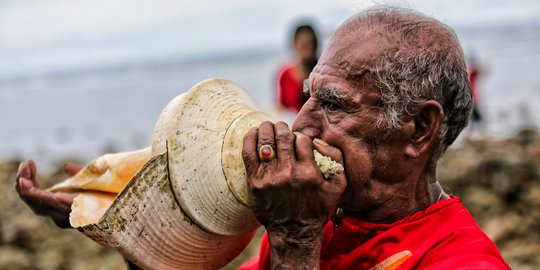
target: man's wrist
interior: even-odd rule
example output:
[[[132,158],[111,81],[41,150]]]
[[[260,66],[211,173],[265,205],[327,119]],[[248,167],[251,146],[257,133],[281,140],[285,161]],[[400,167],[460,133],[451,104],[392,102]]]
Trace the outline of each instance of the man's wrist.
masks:
[[[271,252],[271,267],[274,269],[319,269],[320,251],[322,243],[322,232],[324,227],[318,226],[275,226],[271,228],[267,228]]]

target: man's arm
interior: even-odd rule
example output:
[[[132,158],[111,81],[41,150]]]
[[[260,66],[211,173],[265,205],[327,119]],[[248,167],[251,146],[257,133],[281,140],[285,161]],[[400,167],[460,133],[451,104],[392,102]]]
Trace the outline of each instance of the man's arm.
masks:
[[[264,122],[256,129],[251,129],[244,138],[243,156],[248,180],[248,186],[250,197],[250,205],[259,221],[267,230],[270,244],[271,264],[272,269],[319,269],[319,263],[323,228],[328,221],[335,213],[342,194],[346,186],[346,180],[343,174],[334,175],[325,180],[314,160],[313,150],[317,149],[320,153],[342,164],[343,162],[340,150],[327,144],[320,140],[314,140],[300,133],[292,133],[284,122],[273,124],[269,122]],[[276,149],[276,158],[269,161],[263,161],[259,159],[258,150],[263,145],[269,145]]]

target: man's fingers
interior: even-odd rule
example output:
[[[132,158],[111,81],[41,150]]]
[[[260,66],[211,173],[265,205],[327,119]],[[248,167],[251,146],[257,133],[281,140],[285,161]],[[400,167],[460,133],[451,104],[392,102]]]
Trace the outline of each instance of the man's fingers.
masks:
[[[283,122],[279,122],[274,125],[275,137],[277,148],[276,150],[279,163],[285,164],[295,160],[295,147],[294,143],[295,139],[295,135],[290,131],[288,125]]]
[[[64,166],[64,170],[67,176],[71,177],[78,173],[82,168],[82,166],[77,164],[70,163],[66,163]]]
[[[16,188],[19,193],[21,193],[22,189],[21,183],[20,179],[24,179],[29,182],[27,184],[32,186],[37,186],[38,184],[37,177],[31,178],[37,173],[32,173],[32,168],[30,164],[30,161],[25,161],[20,164],[17,174],[16,179]],[[34,170],[35,168],[35,163],[34,165]]]
[[[22,199],[27,202],[30,207],[38,214],[45,214],[47,209],[65,210],[66,208],[70,208],[73,201],[74,195],[67,193],[54,193],[42,190],[35,188],[29,180],[24,178],[20,178],[19,180],[21,188],[20,194]]]
[[[27,195],[29,192],[29,191],[33,186],[32,182],[29,180],[23,177],[18,177],[16,181],[16,186],[18,194],[22,197]]]
[[[21,198],[30,208],[34,213],[51,217],[59,227],[70,227],[69,218],[70,209],[73,202],[74,195],[67,193],[54,193],[38,189],[37,169],[33,160],[29,160],[20,164],[16,179],[16,188],[17,192]]]
[[[335,147],[328,144],[320,139],[314,139],[313,142],[314,147],[318,151],[324,156],[330,157],[334,161],[335,161],[343,166],[344,165],[342,153],[339,149]],[[337,188],[341,194],[345,189],[347,184],[344,170],[338,174],[330,175],[327,179],[326,184],[332,184]]]
[[[295,132],[296,139],[295,140],[295,145],[296,155],[297,161],[301,163],[304,162],[314,162],[313,145],[311,138],[301,133],[297,132]]]
[[[330,157],[333,160],[343,165],[343,159],[342,152],[337,148],[328,144],[322,140],[317,138],[313,140],[313,144],[316,150],[320,152],[322,155]]]
[[[27,177],[24,177],[30,180],[36,188],[39,188],[39,183],[37,173],[37,168],[35,162],[32,160],[28,160],[27,162],[26,160],[27,173]]]
[[[39,189],[34,186],[33,182],[28,179],[20,177],[18,180],[20,188],[19,191],[20,196],[24,198],[27,197],[40,197],[44,191],[43,191]]]
[[[37,168],[35,162],[32,160],[28,160],[28,164],[30,171],[30,180],[37,179]]]
[[[69,206],[70,208],[72,204],[75,196],[73,194],[61,192],[57,192],[59,193],[55,193],[55,197],[57,197],[59,201],[63,203],[63,204]]]
[[[260,150],[263,145],[268,145],[272,148],[275,153],[276,147],[274,125],[271,121],[265,121],[259,126],[258,131],[257,156]],[[271,165],[273,166],[277,164],[277,158],[273,157],[266,160],[261,160],[260,165],[258,169],[264,171],[267,167]],[[270,152],[270,158],[272,155]]]
[[[39,214],[43,214],[39,209],[41,206],[43,200],[42,191],[34,187],[33,182],[25,178],[21,178],[18,179],[19,184],[19,188],[18,192],[23,201],[24,201],[33,209],[35,213]]]
[[[22,162],[19,166],[16,176],[15,187],[18,193],[20,194],[21,186],[20,182],[20,178],[21,178],[24,172],[23,173],[24,167],[24,162]]]
[[[258,132],[258,128],[251,128],[246,134],[243,139],[242,155],[248,176],[252,174],[256,169],[259,165],[259,159],[257,150]]]
[[[268,121],[265,121],[259,126],[258,131],[258,137],[257,152],[263,144],[264,145],[269,145],[274,149],[276,149],[275,139],[274,132],[274,126],[272,122]]]
[[[17,174],[17,178],[21,178],[22,177],[28,179],[30,178],[30,174],[29,169],[27,163],[27,161],[20,163],[20,165]]]

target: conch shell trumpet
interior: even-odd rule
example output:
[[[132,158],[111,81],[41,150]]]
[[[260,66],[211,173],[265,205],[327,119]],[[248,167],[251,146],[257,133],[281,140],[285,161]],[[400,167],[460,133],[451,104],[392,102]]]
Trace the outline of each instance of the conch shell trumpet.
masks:
[[[132,262],[145,269],[216,269],[224,266],[238,255],[250,241],[255,231],[260,225],[249,208],[244,164],[241,157],[242,139],[249,129],[271,118],[258,110],[256,104],[243,88],[236,83],[225,79],[209,79],[198,84],[184,94],[173,99],[161,113],[155,127],[151,147],[132,152],[104,155],[93,161],[74,176],[50,188],[52,192],[60,191],[76,193],[70,216],[71,225],[95,241],[105,246],[117,249]],[[331,162],[326,165],[318,165],[327,173],[340,173],[343,169],[338,163]]]

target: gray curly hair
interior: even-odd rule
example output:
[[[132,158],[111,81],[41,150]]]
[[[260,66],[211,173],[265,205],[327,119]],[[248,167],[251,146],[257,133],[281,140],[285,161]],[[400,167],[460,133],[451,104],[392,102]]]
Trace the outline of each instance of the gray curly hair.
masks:
[[[380,127],[390,130],[401,127],[403,123],[403,116],[412,113],[417,105],[428,100],[435,100],[443,107],[445,118],[441,128],[437,146],[434,155],[435,159],[440,158],[449,145],[453,143],[463,128],[467,125],[472,105],[472,94],[467,75],[466,64],[461,46],[454,32],[447,26],[436,20],[411,10],[391,7],[377,7],[363,11],[343,25],[350,29],[381,29],[392,45],[378,61],[370,75],[372,80],[380,91],[384,113],[378,123]]]

